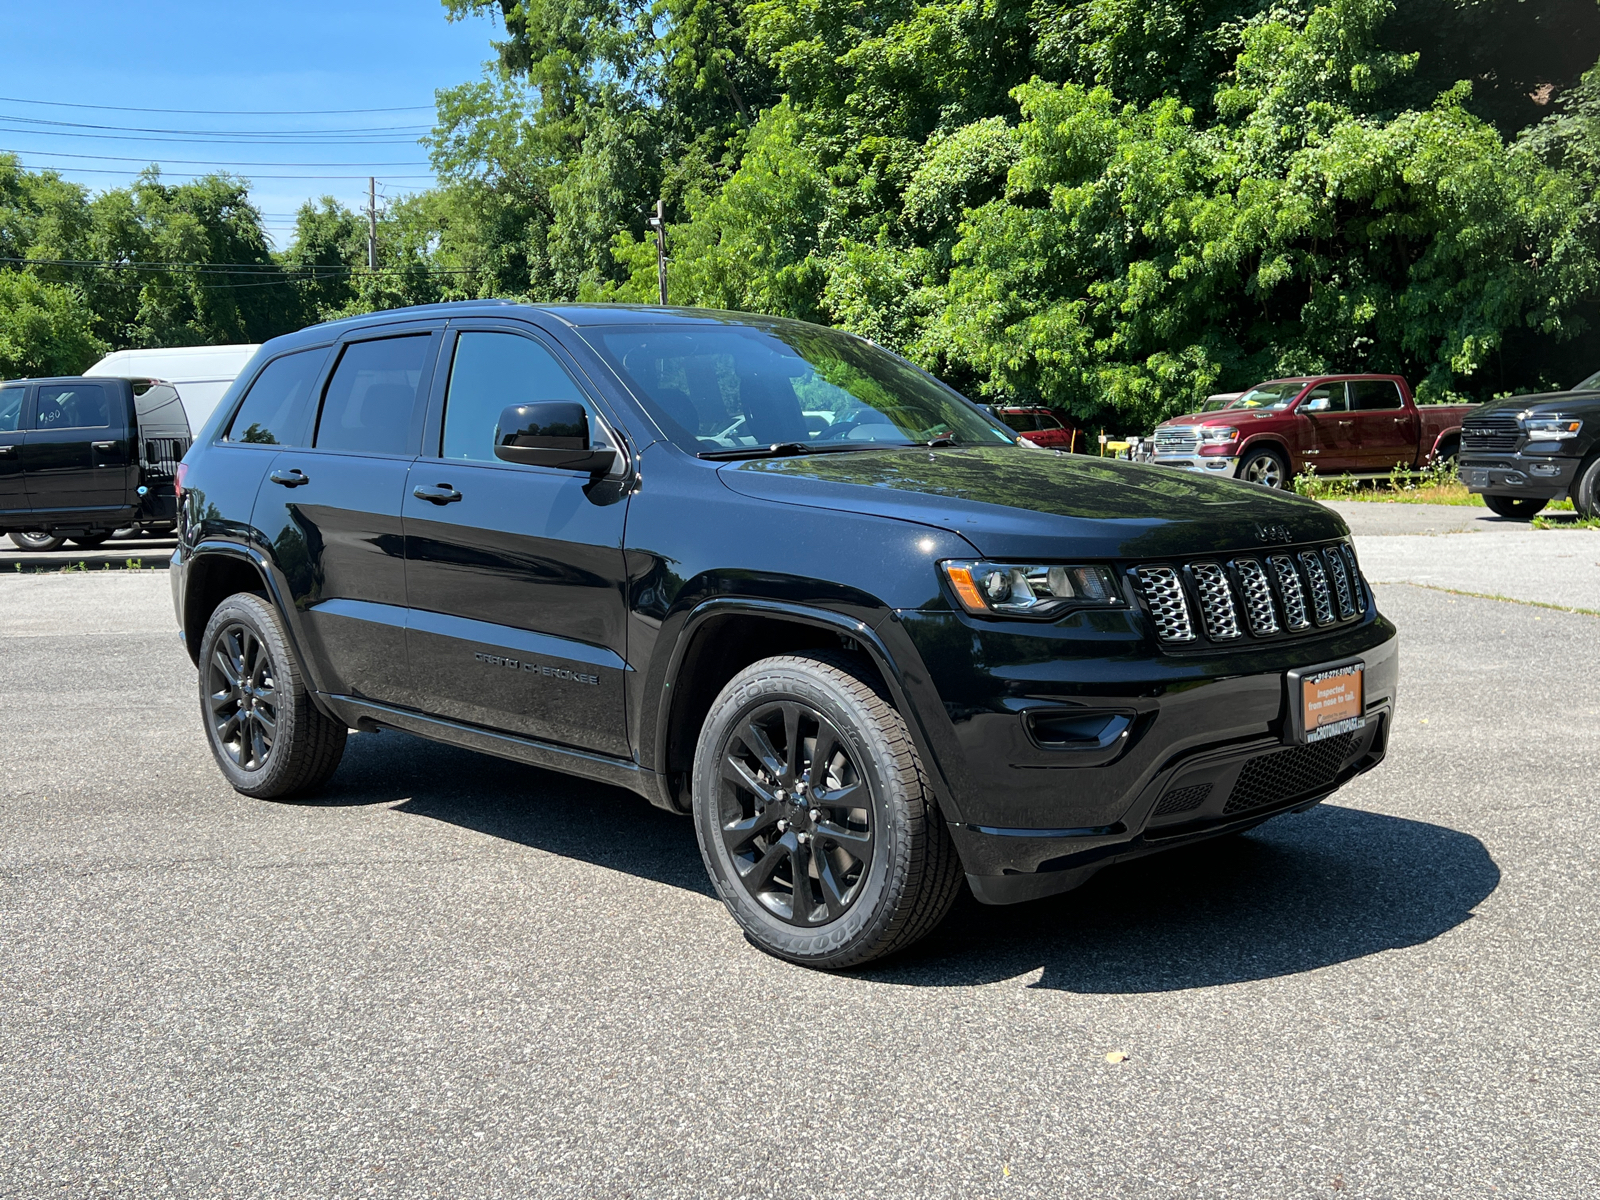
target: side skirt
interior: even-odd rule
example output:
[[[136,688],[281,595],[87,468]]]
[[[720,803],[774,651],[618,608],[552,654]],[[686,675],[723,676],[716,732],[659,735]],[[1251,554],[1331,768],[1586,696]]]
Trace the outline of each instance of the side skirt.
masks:
[[[388,728],[508,759],[628,789],[654,802],[661,785],[655,773],[629,761],[491,730],[351,696],[323,694],[321,698],[337,717],[353,728]]]

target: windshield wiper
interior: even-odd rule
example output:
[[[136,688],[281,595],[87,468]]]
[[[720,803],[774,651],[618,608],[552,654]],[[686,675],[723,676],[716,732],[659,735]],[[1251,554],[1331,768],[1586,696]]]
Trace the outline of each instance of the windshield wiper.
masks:
[[[783,442],[768,445],[705,451],[696,454],[699,459],[727,460],[786,457],[793,456],[882,449],[888,446],[901,446],[901,443],[884,443],[860,442],[851,444],[813,445],[797,442]]]

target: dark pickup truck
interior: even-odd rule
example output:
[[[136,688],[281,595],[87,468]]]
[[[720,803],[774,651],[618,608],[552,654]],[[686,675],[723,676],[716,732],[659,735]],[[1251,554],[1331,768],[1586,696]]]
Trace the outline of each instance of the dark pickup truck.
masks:
[[[1484,405],[1463,424],[1460,476],[1471,492],[1482,495],[1487,506],[1500,517],[1530,519],[1554,499],[1569,498],[1582,518],[1600,518],[1600,376],[1599,372],[1565,392],[1515,396]]]
[[[177,465],[189,447],[191,434],[177,390],[170,384],[148,379],[58,377],[0,382],[0,530],[25,549],[53,549],[69,538],[82,547],[101,543],[117,529],[171,530],[176,526],[175,480]]]

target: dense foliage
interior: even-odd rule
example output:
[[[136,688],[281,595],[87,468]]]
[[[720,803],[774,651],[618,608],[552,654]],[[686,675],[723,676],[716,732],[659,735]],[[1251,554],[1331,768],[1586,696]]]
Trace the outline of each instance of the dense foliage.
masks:
[[[60,246],[58,257],[225,255],[285,272],[278,286],[208,289],[190,272],[130,279],[37,270],[61,312],[87,303],[93,337],[114,345],[175,339],[232,340],[342,312],[458,296],[654,300],[656,251],[644,220],[659,196],[668,204],[671,301],[795,315],[857,330],[930,367],[973,394],[1052,404],[1086,419],[1144,427],[1212,392],[1295,371],[1399,371],[1427,398],[1474,397],[1560,385],[1600,365],[1594,330],[1600,314],[1600,9],[1593,0],[874,0],[443,0],[449,16],[495,11],[506,33],[484,78],[441,93],[431,149],[441,186],[388,209],[380,225],[381,274],[366,275],[361,220],[329,201],[302,209],[296,243],[275,259],[248,236],[243,186],[227,179],[168,189],[155,178],[89,201],[56,180],[0,176],[0,245]]]

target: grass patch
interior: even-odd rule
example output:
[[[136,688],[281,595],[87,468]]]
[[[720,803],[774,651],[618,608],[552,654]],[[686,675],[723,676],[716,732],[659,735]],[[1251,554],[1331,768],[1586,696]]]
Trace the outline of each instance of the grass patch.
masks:
[[[1585,518],[1574,515],[1570,517],[1552,517],[1551,510],[1558,511],[1552,503],[1550,509],[1533,517],[1531,523],[1533,528],[1554,530],[1569,529],[1600,529],[1600,517]],[[1570,503],[1563,502],[1568,512],[1573,512]]]
[[[1319,500],[1330,500],[1485,507],[1483,497],[1468,491],[1458,475],[1454,460],[1412,470],[1398,463],[1387,477],[1359,479],[1349,474],[1333,477],[1321,477],[1311,463],[1293,480],[1296,494]],[[1574,512],[1572,503],[1565,498],[1549,501],[1545,513]],[[1554,523],[1539,525],[1540,518],[1535,518],[1535,526],[1542,528],[1597,527],[1590,523]]]

